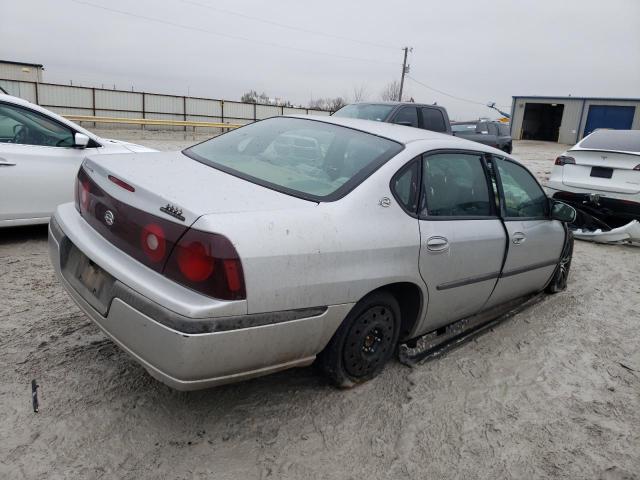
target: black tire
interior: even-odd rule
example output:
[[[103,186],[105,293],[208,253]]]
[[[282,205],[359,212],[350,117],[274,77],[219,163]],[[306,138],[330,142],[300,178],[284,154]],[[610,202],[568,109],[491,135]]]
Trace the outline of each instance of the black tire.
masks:
[[[558,266],[551,281],[545,290],[548,293],[554,294],[566,290],[572,258],[574,239],[572,232],[567,229],[567,237]]]
[[[510,144],[506,144],[503,148],[503,151],[508,154],[511,154],[512,152],[512,143],[508,143]]]
[[[325,348],[318,356],[318,365],[325,375],[337,386],[341,388],[349,388],[372,379],[380,373],[393,354],[399,337],[401,318],[400,309],[397,301],[392,295],[386,292],[376,292],[369,295],[356,304],[343,322]]]

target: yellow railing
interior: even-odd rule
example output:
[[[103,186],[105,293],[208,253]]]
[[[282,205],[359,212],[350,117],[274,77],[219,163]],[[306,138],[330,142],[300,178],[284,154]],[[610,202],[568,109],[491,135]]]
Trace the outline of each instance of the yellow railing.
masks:
[[[240,127],[243,125],[237,124],[214,122],[192,121],[169,120],[161,119],[138,119],[96,116],[74,115],[63,115],[66,119],[77,122],[90,122],[101,123],[124,124],[146,125],[163,126],[207,127],[231,129]]]

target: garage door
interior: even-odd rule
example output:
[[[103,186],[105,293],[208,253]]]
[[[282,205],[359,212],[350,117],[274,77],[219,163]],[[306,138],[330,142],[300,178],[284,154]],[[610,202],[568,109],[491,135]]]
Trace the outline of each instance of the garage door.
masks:
[[[635,112],[635,107],[631,106],[619,106],[593,105],[589,107],[587,120],[584,132],[584,136],[588,135],[594,130],[598,128],[621,129],[630,129],[632,124]]]

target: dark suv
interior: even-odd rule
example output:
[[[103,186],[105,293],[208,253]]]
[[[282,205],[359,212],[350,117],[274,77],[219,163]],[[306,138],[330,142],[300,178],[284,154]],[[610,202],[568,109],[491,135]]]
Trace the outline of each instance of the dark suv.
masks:
[[[359,103],[347,105],[336,111],[333,115],[337,117],[357,118],[397,124],[424,129],[450,135],[452,133],[449,118],[445,108],[437,105],[428,105],[409,102],[382,102],[378,103]]]
[[[510,125],[495,121],[481,120],[470,122],[453,122],[451,126],[454,136],[484,144],[500,149],[509,154],[512,152],[512,138],[510,134]]]

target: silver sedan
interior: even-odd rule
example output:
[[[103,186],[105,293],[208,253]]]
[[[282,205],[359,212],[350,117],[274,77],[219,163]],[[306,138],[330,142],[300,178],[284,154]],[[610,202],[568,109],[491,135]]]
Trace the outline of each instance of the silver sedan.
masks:
[[[398,342],[441,331],[450,325],[543,291],[557,292],[566,287],[573,242],[564,223],[573,219],[573,209],[548,199],[531,172],[499,150],[457,138],[403,126],[353,119],[325,117],[277,117],[252,124],[178,152],[148,154],[130,161],[134,154],[86,158],[76,178],[76,202],[59,206],[50,224],[50,256],[59,278],[73,299],[101,329],[159,380],[181,391],[205,388],[316,362],[338,386],[350,386],[375,377],[394,353]]]

